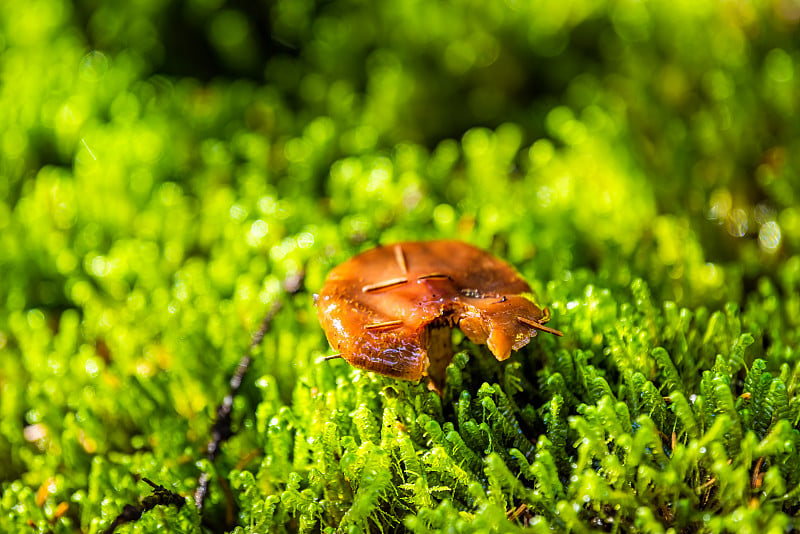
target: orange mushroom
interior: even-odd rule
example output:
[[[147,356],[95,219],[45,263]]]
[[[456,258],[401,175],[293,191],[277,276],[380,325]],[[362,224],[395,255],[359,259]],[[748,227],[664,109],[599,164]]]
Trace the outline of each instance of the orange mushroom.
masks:
[[[524,347],[539,330],[560,336],[561,332],[543,325],[549,318],[549,312],[538,307],[531,299],[531,288],[508,263],[462,241],[443,241],[409,242],[377,247],[356,256],[332,270],[315,301],[319,318],[331,345],[350,365],[398,379],[416,380],[429,375],[436,390],[441,391],[444,385],[446,367],[453,357],[450,329],[458,326],[473,343],[486,344],[498,360],[506,360],[512,351]]]

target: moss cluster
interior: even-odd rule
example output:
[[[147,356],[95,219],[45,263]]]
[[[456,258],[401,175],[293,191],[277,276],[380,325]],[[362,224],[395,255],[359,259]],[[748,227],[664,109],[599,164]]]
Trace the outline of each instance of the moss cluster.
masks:
[[[128,506],[143,503],[141,518],[117,526],[116,532],[568,532],[785,532],[800,526],[800,50],[800,10],[791,2],[649,2],[566,0],[554,3],[455,1],[336,2],[199,0],[162,1],[36,0],[0,3],[0,531],[8,532],[102,533]],[[443,398],[419,384],[394,381],[353,369],[342,361],[319,362],[329,351],[310,298],[332,266],[377,243],[445,237],[469,241],[509,261],[528,279],[565,338],[541,336],[503,364],[459,336]],[[216,407],[262,319],[278,300],[282,304],[233,403],[234,432],[213,464],[204,458]],[[203,471],[211,475],[210,493],[201,517],[191,498]],[[302,271],[306,289],[290,296],[281,284]],[[173,506],[171,492],[187,497],[185,506]]]

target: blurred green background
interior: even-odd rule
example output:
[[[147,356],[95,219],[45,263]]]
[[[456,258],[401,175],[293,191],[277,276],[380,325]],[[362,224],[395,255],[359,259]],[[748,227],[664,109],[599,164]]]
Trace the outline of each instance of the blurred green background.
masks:
[[[330,268],[359,251],[381,242],[454,236],[487,249],[515,264],[553,311],[553,325],[568,332],[563,347],[608,354],[608,329],[642,295],[629,289],[643,284],[656,309],[722,310],[728,301],[744,313],[742,329],[755,335],[754,353],[773,371],[800,361],[800,119],[800,4],[795,0],[713,1],[441,1],[181,0],[33,0],[0,4],[0,509],[9,532],[29,523],[40,530],[96,532],[145,491],[127,473],[139,473],[188,495],[194,487],[212,415],[236,363],[288,275],[305,271],[307,292],[293,298],[268,335],[254,372],[262,378],[236,406],[246,430],[235,451],[262,446],[254,414],[263,395],[290,411],[300,386],[335,389],[351,370],[339,365],[323,380],[315,360],[329,351],[309,300]],[[691,393],[710,357],[684,376]],[[612,360],[598,366],[616,377]]]

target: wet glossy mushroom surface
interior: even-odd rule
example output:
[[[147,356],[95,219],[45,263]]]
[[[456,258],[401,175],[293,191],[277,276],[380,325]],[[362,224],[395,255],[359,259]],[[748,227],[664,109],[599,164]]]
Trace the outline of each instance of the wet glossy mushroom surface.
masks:
[[[402,242],[378,247],[357,255],[331,271],[316,300],[318,315],[331,345],[348,362],[357,367],[400,379],[415,380],[427,375],[439,391],[443,386],[446,367],[452,358],[450,330],[458,326],[473,343],[486,344],[498,360],[506,360],[512,351],[524,347],[539,330],[561,335],[559,331],[543,326],[550,316],[531,301],[531,288],[509,264],[475,247],[459,241]]]

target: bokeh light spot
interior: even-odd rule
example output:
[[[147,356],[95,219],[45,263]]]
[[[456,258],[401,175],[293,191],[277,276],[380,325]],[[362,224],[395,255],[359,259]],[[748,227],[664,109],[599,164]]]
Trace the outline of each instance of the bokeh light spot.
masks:
[[[794,70],[792,59],[790,55],[782,49],[777,48],[770,51],[765,58],[765,69],[768,76],[774,81],[783,83],[793,80]]]
[[[727,229],[730,234],[735,237],[743,237],[747,232],[749,228],[749,218],[745,210],[738,208],[731,212],[727,222]]]
[[[768,252],[774,252],[779,247],[781,240],[781,230],[778,224],[774,221],[768,221],[760,227],[758,239],[760,246]]]
[[[297,242],[298,246],[302,249],[308,249],[312,247],[315,243],[315,239],[313,234],[309,232],[301,232],[297,237]]]
[[[95,50],[86,54],[81,60],[79,66],[80,75],[83,79],[94,82],[98,81],[108,72],[110,62],[108,57],[102,52]]]
[[[437,227],[442,228],[450,227],[455,222],[455,212],[452,206],[448,204],[438,204],[433,211],[433,220]]]
[[[555,150],[552,142],[546,139],[540,139],[533,143],[533,144],[529,150],[529,155],[531,162],[538,166],[546,165],[552,158],[555,152]]]

